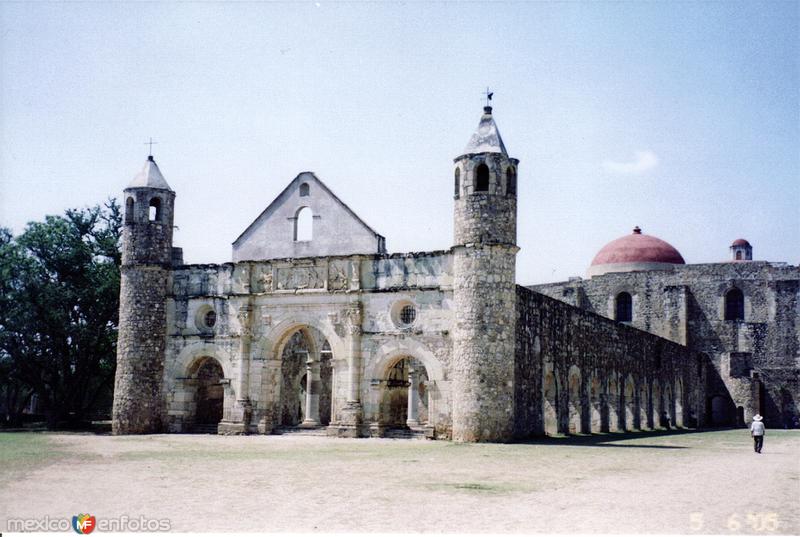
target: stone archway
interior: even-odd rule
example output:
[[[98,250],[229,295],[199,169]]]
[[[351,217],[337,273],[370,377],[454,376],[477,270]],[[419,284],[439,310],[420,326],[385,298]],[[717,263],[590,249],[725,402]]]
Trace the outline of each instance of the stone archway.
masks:
[[[396,357],[386,368],[378,380],[380,391],[377,418],[378,426],[383,429],[413,429],[430,425],[431,407],[429,384],[429,375],[424,365],[421,361],[410,356]]]
[[[277,425],[284,427],[306,426],[312,427],[329,425],[332,417],[332,399],[333,373],[332,354],[325,336],[310,326],[299,326],[291,329],[285,334],[279,347],[278,354],[280,366],[278,371],[278,396],[275,400],[277,404]]]
[[[370,386],[363,398],[365,422],[370,423],[373,435],[382,435],[386,429],[382,422],[386,421],[386,385],[391,371],[397,367],[393,375],[397,385],[405,379],[405,400],[402,395],[403,387],[398,385],[395,390],[399,393],[393,396],[397,415],[402,416],[402,400],[406,401],[405,415],[407,421],[409,413],[408,402],[417,404],[417,422],[419,427],[425,430],[425,436],[446,436],[450,435],[451,417],[450,384],[440,361],[437,357],[426,345],[411,337],[407,337],[401,340],[388,341],[365,356],[364,383]],[[411,385],[408,376],[408,365],[414,370],[416,396],[412,401],[408,396]],[[394,423],[402,427],[402,417],[395,417]],[[405,365],[397,365],[404,360],[409,360]]]
[[[221,365],[215,358],[204,356],[195,360],[189,368],[187,377],[184,381],[185,390],[193,392],[193,399],[194,407],[190,411],[188,422],[190,432],[199,433],[216,433],[220,422],[223,417],[225,398],[225,387],[223,370]]]

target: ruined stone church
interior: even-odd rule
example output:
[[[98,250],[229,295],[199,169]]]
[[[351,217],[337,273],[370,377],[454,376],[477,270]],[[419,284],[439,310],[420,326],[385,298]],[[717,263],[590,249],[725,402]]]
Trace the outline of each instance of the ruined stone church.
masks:
[[[800,339],[800,269],[786,264],[753,261],[749,242],[735,241],[730,262],[688,265],[672,246],[637,229],[600,250],[585,279],[528,287],[516,285],[518,161],[509,156],[488,105],[465,149],[454,160],[454,244],[449,250],[410,254],[387,254],[385,239],[362,220],[312,172],[301,172],[233,243],[232,263],[187,266],[172,242],[175,196],[151,155],[124,192],[125,202],[118,352],[113,413],[114,434],[166,432],[272,433],[306,429],[337,436],[415,436],[469,441],[503,442],[537,435],[733,425],[761,412],[771,427],[798,418]]]

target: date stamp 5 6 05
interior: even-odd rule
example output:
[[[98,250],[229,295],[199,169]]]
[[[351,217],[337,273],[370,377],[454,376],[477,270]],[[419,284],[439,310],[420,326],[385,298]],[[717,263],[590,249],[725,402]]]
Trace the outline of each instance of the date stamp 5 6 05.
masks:
[[[733,513],[723,520],[714,519],[710,519],[700,512],[694,512],[689,514],[690,530],[695,532],[706,531],[716,531],[722,528],[727,530],[732,533],[769,533],[778,531],[780,527],[780,521],[778,513],[772,512],[761,512],[741,514],[737,513]]]

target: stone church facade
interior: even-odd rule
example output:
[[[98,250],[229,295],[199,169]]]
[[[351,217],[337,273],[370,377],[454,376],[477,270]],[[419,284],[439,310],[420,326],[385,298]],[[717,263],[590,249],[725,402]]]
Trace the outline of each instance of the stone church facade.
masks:
[[[608,283],[602,291],[576,281],[531,289],[515,284],[517,172],[519,162],[509,156],[488,106],[463,153],[454,160],[454,246],[446,251],[388,255],[384,238],[369,227],[312,172],[301,172],[233,244],[233,262],[215,265],[184,265],[180,249],[171,246],[175,196],[151,156],[126,190],[118,355],[113,416],[114,434],[165,432],[218,432],[222,434],[268,434],[302,427],[338,436],[422,436],[463,441],[508,441],[533,435],[661,428],[666,424],[701,427],[711,422],[710,392],[727,389],[732,402],[748,389],[718,380],[720,365],[717,355],[693,344],[692,290],[668,280],[646,285],[647,274],[630,271],[628,283]],[[784,343],[771,349],[772,362],[787,365],[797,357],[797,269],[754,268],[748,274],[764,280],[763,289],[795,287],[781,296],[779,309],[791,318],[773,332]],[[620,322],[599,306],[601,293],[629,288],[636,300],[636,320]],[[748,312],[761,311],[761,299],[749,293]],[[758,327],[741,329],[759,341]],[[761,364],[754,355],[736,362]],[[664,287],[657,300],[649,289]],[[760,377],[765,387],[773,376]]]

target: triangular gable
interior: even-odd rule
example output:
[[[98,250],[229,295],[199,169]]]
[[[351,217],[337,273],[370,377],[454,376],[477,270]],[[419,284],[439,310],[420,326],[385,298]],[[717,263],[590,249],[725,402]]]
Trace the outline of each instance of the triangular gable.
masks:
[[[290,257],[308,255],[346,255],[352,253],[383,253],[385,249],[385,239],[368,225],[323,182],[312,172],[300,172],[242,233],[233,243],[234,261],[248,259],[264,259],[272,257]],[[290,233],[292,222],[284,226],[286,220],[291,220],[296,208],[303,206],[303,201],[308,201],[308,207],[316,205],[315,217],[323,219],[314,223],[320,227],[320,240],[303,244],[293,240]],[[313,194],[305,200],[301,198],[296,200],[290,198],[298,195],[300,186],[304,183],[308,183]],[[342,235],[338,241],[334,241],[331,226],[340,225]],[[271,228],[271,234],[263,230],[261,239],[255,237],[264,226]],[[259,241],[260,245],[245,244],[254,240]],[[269,222],[274,218],[278,218],[278,222]],[[293,244],[287,246],[287,241]]]

